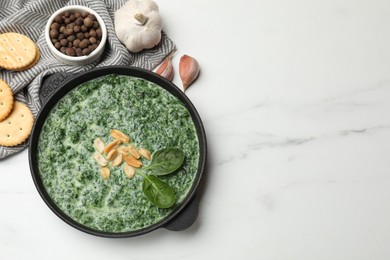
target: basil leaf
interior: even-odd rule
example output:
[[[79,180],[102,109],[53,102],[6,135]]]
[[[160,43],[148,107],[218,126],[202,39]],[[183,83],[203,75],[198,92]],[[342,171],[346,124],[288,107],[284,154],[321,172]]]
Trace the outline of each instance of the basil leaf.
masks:
[[[152,160],[150,164],[142,169],[153,175],[160,176],[169,174],[175,171],[183,164],[184,160],[184,153],[182,150],[175,148],[165,148],[155,152],[152,157]]]
[[[156,206],[160,208],[168,208],[175,204],[175,196],[173,188],[169,186],[169,185],[162,181],[156,176],[152,175],[143,175],[143,179],[142,190],[143,192],[150,201]]]

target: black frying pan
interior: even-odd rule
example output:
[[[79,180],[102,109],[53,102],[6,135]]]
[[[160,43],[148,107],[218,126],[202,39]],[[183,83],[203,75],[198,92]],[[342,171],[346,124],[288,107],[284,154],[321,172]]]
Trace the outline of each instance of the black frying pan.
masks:
[[[33,180],[38,191],[44,201],[53,212],[64,221],[73,227],[87,233],[98,236],[116,238],[136,236],[150,232],[161,227],[177,231],[184,230],[193,224],[197,217],[198,209],[198,202],[196,196],[196,192],[205,169],[207,150],[206,138],[202,122],[194,106],[184,93],[172,83],[164,78],[152,72],[133,67],[111,66],[92,70],[75,75],[71,75],[64,73],[55,74],[46,79],[41,88],[40,96],[43,106],[34,124],[32,133],[30,137],[29,154],[29,162]],[[145,79],[155,83],[168,91],[182,101],[189,111],[195,125],[199,141],[200,155],[197,174],[190,190],[187,196],[179,206],[168,216],[161,221],[155,224],[139,230],[120,233],[115,233],[105,232],[89,228],[75,221],[62,212],[55,204],[47,193],[42,182],[37,165],[37,149],[39,136],[43,125],[49,113],[55,104],[65,95],[74,88],[85,82],[109,74],[113,74],[133,76]]]

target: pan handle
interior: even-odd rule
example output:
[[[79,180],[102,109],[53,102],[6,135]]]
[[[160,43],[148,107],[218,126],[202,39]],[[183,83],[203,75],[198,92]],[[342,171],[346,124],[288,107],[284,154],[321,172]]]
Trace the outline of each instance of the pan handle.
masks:
[[[197,197],[195,193],[195,195],[193,198],[185,208],[172,220],[167,224],[163,227],[171,231],[182,231],[189,228],[196,220],[198,215],[199,207],[199,202]]]
[[[73,76],[72,74],[63,72],[59,72],[49,76],[43,82],[40,90],[39,97],[42,105],[46,103],[47,101],[53,94],[62,84]]]

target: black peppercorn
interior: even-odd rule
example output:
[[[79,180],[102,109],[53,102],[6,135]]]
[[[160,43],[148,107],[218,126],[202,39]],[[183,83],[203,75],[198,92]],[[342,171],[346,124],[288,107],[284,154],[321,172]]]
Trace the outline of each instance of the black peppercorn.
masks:
[[[66,47],[68,44],[68,40],[66,39],[62,39],[60,42],[62,46]]]
[[[89,17],[88,17],[84,19],[84,25],[88,28],[89,28],[93,26],[93,20]]]
[[[87,32],[88,28],[83,24],[81,27],[81,31],[83,32]]]
[[[98,39],[101,39],[102,35],[102,31],[99,27],[99,29],[96,29],[96,35]]]
[[[66,54],[70,56],[76,56],[76,54],[75,49],[71,48],[67,48],[66,50]]]
[[[84,33],[80,32],[81,33],[77,33],[76,36],[78,39],[83,40],[84,38]]]
[[[97,41],[95,37],[91,37],[90,36],[89,41],[91,44],[95,44]]]
[[[50,33],[50,38],[54,39],[52,38],[58,38],[59,34],[58,30],[54,29],[52,29],[51,31],[50,29],[49,35]]]
[[[66,25],[66,29],[73,29],[74,27],[74,23],[70,23]]]
[[[83,53],[81,48],[77,48],[76,51],[76,55],[79,56],[83,56]]]
[[[73,42],[73,47],[78,48],[81,41],[80,39],[75,39]]]
[[[63,46],[61,46],[60,42],[57,41],[54,45],[56,49],[60,50],[59,49]]]
[[[76,38],[76,36],[75,35],[71,35],[67,37],[68,41],[73,42]]]
[[[62,23],[63,21],[63,20],[62,16],[58,15],[54,18],[54,21],[57,23]]]
[[[65,29],[64,34],[65,36],[69,36],[73,34],[74,33],[73,29]]]
[[[96,44],[92,44],[91,46],[93,51],[94,50],[98,47],[98,44],[94,43]]]
[[[88,48],[86,48],[82,50],[83,54],[85,55],[89,55],[91,52],[92,51]]]
[[[95,29],[92,29],[89,31],[89,35],[92,37],[96,37],[96,33]]]
[[[81,31],[81,27],[79,25],[75,25],[73,29],[75,33],[79,33]]]
[[[84,39],[80,42],[79,46],[82,50],[83,49],[87,48],[89,44],[89,40],[88,39]]]
[[[50,28],[52,29],[59,30],[60,26],[59,23],[54,22],[54,23],[51,24]]]
[[[80,26],[83,25],[83,19],[84,18],[80,17],[75,20],[75,24]]]

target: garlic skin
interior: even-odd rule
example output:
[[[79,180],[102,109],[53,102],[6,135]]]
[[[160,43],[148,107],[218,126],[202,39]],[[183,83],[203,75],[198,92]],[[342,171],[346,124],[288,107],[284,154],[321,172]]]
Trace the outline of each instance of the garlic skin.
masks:
[[[196,80],[199,74],[200,70],[199,64],[196,59],[192,57],[187,55],[183,55],[180,59],[179,66],[179,72],[183,85],[184,92],[195,80]]]
[[[172,57],[173,56],[169,56],[163,61],[157,70],[156,73],[164,77],[170,81],[172,81],[174,77],[174,69],[171,61]]]
[[[144,49],[150,49],[157,45],[161,40],[161,32],[163,25],[162,18],[160,14],[158,5],[153,0],[129,0],[119,9],[115,13],[114,21],[115,23],[115,32],[118,38],[126,47],[131,52],[136,53]]]

